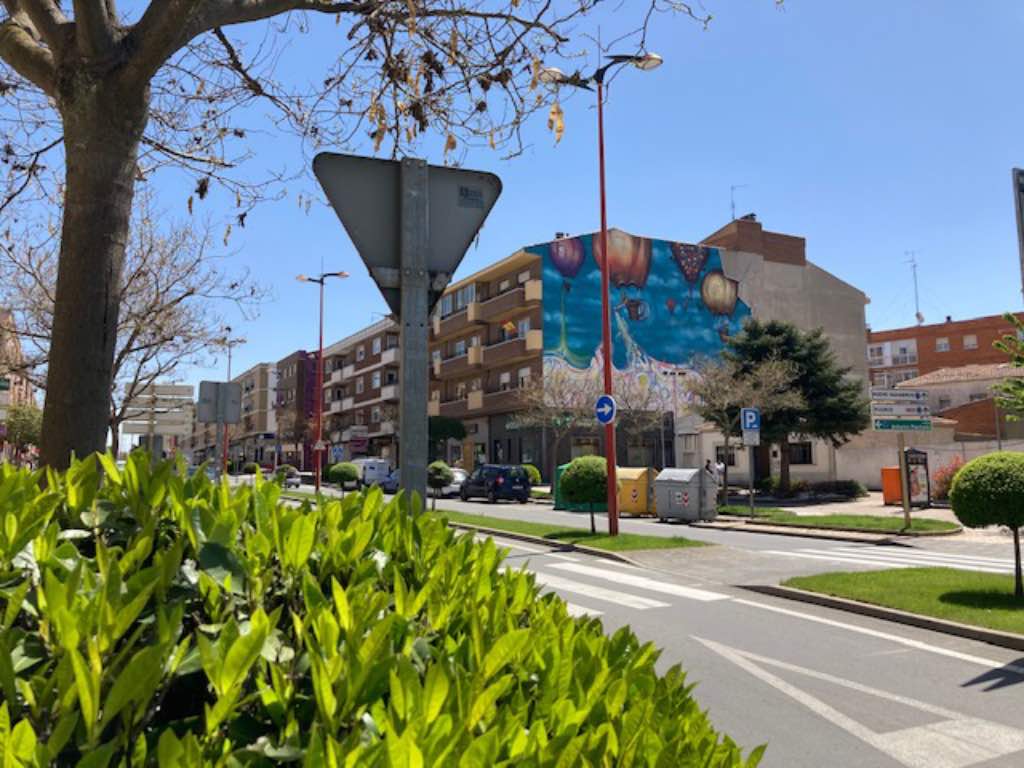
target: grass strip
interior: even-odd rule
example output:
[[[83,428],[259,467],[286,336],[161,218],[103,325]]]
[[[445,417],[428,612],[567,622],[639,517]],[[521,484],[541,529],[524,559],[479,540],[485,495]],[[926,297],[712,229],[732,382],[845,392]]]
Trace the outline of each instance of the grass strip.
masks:
[[[651,549],[662,549],[704,546],[706,543],[680,537],[666,537],[621,533],[613,538],[602,532],[592,533],[588,530],[549,524],[507,519],[443,510],[439,510],[437,514],[447,517],[450,521],[516,533],[527,534],[564,543],[579,544],[609,551],[625,551]]]
[[[1014,580],[1012,575],[982,573],[948,568],[908,568],[863,572],[839,572],[792,578],[784,582],[786,586],[868,603],[941,619],[1002,631],[1024,634],[1024,601],[1013,596]]]
[[[840,514],[810,515],[799,515],[793,512],[776,508],[755,508],[754,518],[777,525],[812,528],[816,527],[874,531],[879,532],[898,532],[905,529],[902,516],[885,517],[870,515]],[[911,531],[926,532],[956,530],[959,526],[953,522],[923,517],[911,515]],[[719,513],[750,517],[749,506],[727,505],[718,508]]]

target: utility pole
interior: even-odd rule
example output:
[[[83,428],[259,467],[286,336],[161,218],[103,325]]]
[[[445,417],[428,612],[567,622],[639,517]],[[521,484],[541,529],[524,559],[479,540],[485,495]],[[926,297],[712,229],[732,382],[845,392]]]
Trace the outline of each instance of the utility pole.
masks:
[[[911,265],[914,285],[915,309],[915,318],[918,325],[924,324],[924,318],[920,310],[919,301],[918,275],[916,257],[916,251],[905,251],[905,256],[909,256],[908,263]]]

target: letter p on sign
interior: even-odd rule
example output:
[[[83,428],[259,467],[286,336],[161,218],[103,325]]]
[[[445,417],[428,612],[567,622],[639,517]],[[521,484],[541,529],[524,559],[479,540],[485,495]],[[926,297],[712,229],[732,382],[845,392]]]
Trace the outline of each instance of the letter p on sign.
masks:
[[[760,411],[755,408],[743,408],[741,411],[741,429],[745,431],[760,430],[761,418]]]

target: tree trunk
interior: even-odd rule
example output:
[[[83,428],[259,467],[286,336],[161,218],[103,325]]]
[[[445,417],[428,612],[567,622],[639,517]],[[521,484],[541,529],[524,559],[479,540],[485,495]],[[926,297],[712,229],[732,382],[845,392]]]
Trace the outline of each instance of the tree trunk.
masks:
[[[1019,534],[1019,528],[1014,526],[1013,530],[1015,559],[1015,596],[1018,598],[1024,598],[1024,577],[1022,577],[1022,569],[1021,554]]]
[[[148,117],[148,88],[127,88],[115,72],[92,72],[82,66],[62,81],[58,100],[64,126],[66,181],[60,252],[41,442],[41,463],[60,469],[67,467],[72,453],[80,457],[105,449],[109,415],[112,369],[121,293],[123,261],[129,226],[139,145]]]
[[[784,436],[780,441],[780,462],[779,491],[782,496],[789,492],[790,485],[790,462],[788,436]]]
[[[730,450],[730,443],[729,438],[730,436],[727,432],[724,436],[724,447],[725,459],[723,463],[722,484],[722,488],[720,493],[721,499],[721,504],[728,505],[728,481]]]
[[[111,437],[111,449],[115,459],[118,459],[119,451],[120,420],[113,418],[109,419],[109,429]]]

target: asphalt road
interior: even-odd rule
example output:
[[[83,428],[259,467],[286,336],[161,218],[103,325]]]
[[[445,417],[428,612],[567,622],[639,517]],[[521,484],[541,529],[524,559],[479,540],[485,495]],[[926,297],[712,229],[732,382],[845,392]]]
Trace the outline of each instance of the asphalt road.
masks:
[[[662,668],[680,662],[697,685],[695,695],[717,726],[748,750],[763,742],[769,745],[763,766],[782,768],[886,768],[893,765],[914,768],[1018,767],[1024,764],[1024,660],[1018,653],[962,639],[759,595],[711,578],[675,575],[505,539],[497,541],[509,550],[507,566],[531,569],[546,589],[560,594],[577,614],[597,617],[609,632],[628,624],[642,638],[663,648]]]

